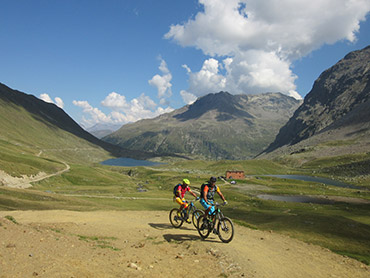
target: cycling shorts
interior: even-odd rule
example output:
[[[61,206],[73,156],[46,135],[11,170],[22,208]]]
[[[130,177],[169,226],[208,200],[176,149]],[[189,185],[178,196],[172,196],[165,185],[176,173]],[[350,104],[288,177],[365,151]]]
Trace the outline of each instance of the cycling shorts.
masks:
[[[188,207],[188,204],[185,199],[185,198],[176,197],[175,195],[174,200],[176,202],[181,206],[183,205],[185,209],[186,208]]]
[[[215,206],[213,206],[213,203],[214,203],[213,200],[208,200],[208,202],[212,204],[212,205],[206,203],[206,202],[202,197],[200,200],[201,205],[206,209],[208,209],[210,206],[211,208],[209,212],[209,216],[210,215],[215,211]]]

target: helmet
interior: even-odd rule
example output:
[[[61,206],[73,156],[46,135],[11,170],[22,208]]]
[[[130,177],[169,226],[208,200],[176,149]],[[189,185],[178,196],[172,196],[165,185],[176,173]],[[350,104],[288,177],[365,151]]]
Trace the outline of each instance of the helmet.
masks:
[[[183,179],[183,184],[189,185],[190,183],[191,182],[187,179]]]
[[[210,181],[211,183],[215,183],[217,180],[217,178],[213,176],[210,178]]]

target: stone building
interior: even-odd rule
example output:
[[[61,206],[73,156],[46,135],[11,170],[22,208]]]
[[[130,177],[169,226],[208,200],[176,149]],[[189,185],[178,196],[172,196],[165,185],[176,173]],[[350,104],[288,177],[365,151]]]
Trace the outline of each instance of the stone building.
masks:
[[[243,179],[245,178],[244,171],[226,171],[226,179]]]

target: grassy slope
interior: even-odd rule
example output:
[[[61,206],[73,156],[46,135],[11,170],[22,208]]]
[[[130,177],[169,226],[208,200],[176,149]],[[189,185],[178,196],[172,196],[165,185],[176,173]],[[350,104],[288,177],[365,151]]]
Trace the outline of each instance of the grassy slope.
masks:
[[[43,171],[47,173],[51,173],[66,168],[60,161],[89,163],[96,162],[109,157],[106,151],[90,143],[56,127],[47,124],[35,118],[21,107],[5,103],[0,98],[0,130],[2,130],[0,137],[0,166],[2,170],[14,176],[37,174],[38,172]]]
[[[199,189],[201,183],[208,179],[210,175],[224,175],[226,170],[235,169],[244,170],[249,177],[233,186],[219,182],[223,192],[231,205],[224,208],[225,214],[231,217],[240,224],[259,229],[270,230],[288,235],[304,241],[324,246],[338,253],[347,255],[367,263],[370,263],[370,214],[370,205],[359,204],[337,203],[333,205],[303,204],[262,200],[257,198],[255,194],[266,193],[270,194],[313,195],[328,195],[354,197],[370,200],[369,191],[340,188],[307,182],[300,182],[267,177],[257,177],[251,175],[299,172],[299,169],[289,167],[269,161],[259,160],[250,161],[221,161],[217,162],[195,161],[178,162],[155,167],[114,167],[98,165],[90,165],[72,164],[70,172],[36,183],[32,189],[24,190],[9,189],[0,187],[0,200],[1,208],[5,210],[20,209],[67,209],[80,210],[103,209],[134,210],[168,210],[176,205],[172,201],[172,187],[184,177],[191,179],[193,189]],[[144,187],[148,192],[137,192],[138,185]],[[139,199],[143,197],[152,199]]]

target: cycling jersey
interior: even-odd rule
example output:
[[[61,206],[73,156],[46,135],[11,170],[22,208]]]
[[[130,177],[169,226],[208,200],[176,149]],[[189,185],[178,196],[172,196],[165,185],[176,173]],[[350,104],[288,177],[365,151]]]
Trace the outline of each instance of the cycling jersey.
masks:
[[[203,200],[206,195],[208,201],[214,200],[214,195],[216,192],[220,192],[220,190],[218,186],[216,185],[212,188],[209,183],[205,183],[207,184],[202,184],[201,189],[201,197]]]
[[[188,186],[187,185],[184,189],[183,185],[182,187],[180,183],[179,185],[178,183],[177,188],[175,188],[176,191],[175,196],[182,198],[180,199],[184,198],[186,192],[189,191],[190,191],[190,187]],[[180,196],[176,195],[178,194],[178,191],[180,191]]]

